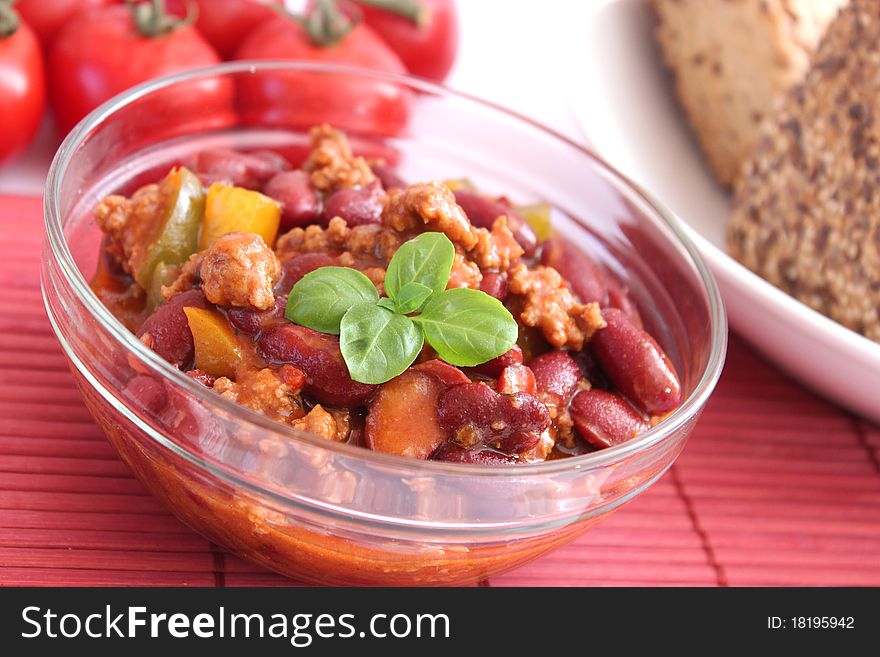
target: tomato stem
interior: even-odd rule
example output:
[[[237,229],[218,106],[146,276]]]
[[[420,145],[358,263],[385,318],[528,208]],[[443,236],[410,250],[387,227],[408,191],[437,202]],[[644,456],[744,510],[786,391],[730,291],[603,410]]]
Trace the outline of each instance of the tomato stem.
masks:
[[[429,8],[424,3],[417,0],[356,0],[361,4],[371,6],[381,10],[396,14],[413,22],[419,27],[426,25],[430,16]]]
[[[13,8],[14,0],[0,0],[0,39],[8,37],[16,32],[20,24],[20,19],[18,14]]]
[[[331,47],[344,39],[358,23],[341,11],[334,0],[317,0],[313,9],[303,18],[295,17],[301,24],[315,46],[322,47]]]
[[[165,35],[172,31],[191,24],[195,22],[198,12],[198,6],[191,0],[186,0],[186,6],[187,12],[185,17],[179,18],[167,13],[164,0],[150,0],[146,2],[141,2],[137,0],[126,0],[138,30],[145,37],[153,38]]]

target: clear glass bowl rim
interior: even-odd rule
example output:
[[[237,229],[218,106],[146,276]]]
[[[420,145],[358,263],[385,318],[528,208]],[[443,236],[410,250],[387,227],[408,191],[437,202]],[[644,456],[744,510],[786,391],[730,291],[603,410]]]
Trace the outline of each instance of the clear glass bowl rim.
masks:
[[[327,452],[407,469],[414,475],[440,473],[483,477],[547,475],[574,470],[590,470],[610,466],[669,438],[701,410],[719,379],[727,350],[727,325],[726,314],[717,282],[677,218],[643,189],[584,146],[534,120],[491,102],[420,78],[353,67],[285,60],[243,60],[195,69],[155,79],[131,88],[104,103],[79,122],[63,141],[50,164],[44,196],[44,219],[48,245],[66,283],[102,328],[153,372],[172,382],[210,407],[219,407],[236,419],[277,435],[305,441]],[[504,115],[578,151],[606,173],[616,184],[635,193],[671,230],[687,253],[700,278],[709,302],[711,352],[704,371],[694,390],[672,414],[638,437],[617,446],[579,456],[532,464],[481,466],[418,460],[328,440],[286,426],[212,392],[168,363],[143,344],[117,320],[99,300],[78,268],[64,238],[59,196],[60,185],[78,147],[84,138],[123,107],[164,88],[198,78],[262,72],[267,71],[298,71],[358,76],[401,85],[437,96],[450,96]],[[229,478],[231,474],[227,465],[220,472],[215,465],[177,443],[172,446],[163,443],[162,447],[171,449],[207,471]],[[262,487],[249,479],[247,473],[237,471],[233,474],[249,488]],[[155,432],[151,432],[152,439],[159,440]]]

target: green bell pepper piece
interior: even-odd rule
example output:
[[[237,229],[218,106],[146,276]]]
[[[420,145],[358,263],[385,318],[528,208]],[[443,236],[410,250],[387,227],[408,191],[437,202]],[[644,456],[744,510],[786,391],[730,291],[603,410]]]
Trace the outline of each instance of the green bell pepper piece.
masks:
[[[154,288],[158,289],[165,281],[154,283],[154,276],[158,273],[162,274],[161,278],[167,277],[167,268],[183,264],[198,248],[198,239],[205,208],[205,193],[199,178],[185,167],[173,169],[160,184],[161,193],[166,202],[162,211],[163,215],[155,227],[155,237],[134,274],[135,280],[153,297]]]

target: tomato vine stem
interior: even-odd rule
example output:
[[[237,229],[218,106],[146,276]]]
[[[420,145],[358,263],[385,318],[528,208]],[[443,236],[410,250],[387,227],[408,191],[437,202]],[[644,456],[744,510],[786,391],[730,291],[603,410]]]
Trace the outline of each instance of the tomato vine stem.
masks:
[[[0,0],[0,39],[6,38],[14,34],[17,30],[20,24],[20,19],[18,14],[13,7],[15,0]]]
[[[301,24],[314,44],[320,47],[331,47],[344,39],[359,22],[342,11],[334,0],[317,0],[311,11],[303,17],[295,17]]]
[[[361,4],[370,6],[387,12],[396,14],[411,21],[419,27],[422,27],[427,24],[430,18],[430,12],[428,7],[424,3],[419,0],[356,0]]]
[[[198,17],[198,6],[191,0],[186,0],[186,16],[182,18],[173,16],[166,11],[164,0],[149,0],[143,3],[136,0],[125,0],[129,7],[138,30],[144,37],[155,38],[165,35],[174,30],[193,24]]]
[[[400,16],[413,22],[420,27],[426,24],[430,18],[429,8],[419,0],[359,0],[355,2],[348,2],[337,0],[316,0],[306,15],[297,14],[280,7],[275,10],[281,14],[299,23],[315,46],[326,48],[332,47],[342,41],[364,19],[357,4],[371,6]]]

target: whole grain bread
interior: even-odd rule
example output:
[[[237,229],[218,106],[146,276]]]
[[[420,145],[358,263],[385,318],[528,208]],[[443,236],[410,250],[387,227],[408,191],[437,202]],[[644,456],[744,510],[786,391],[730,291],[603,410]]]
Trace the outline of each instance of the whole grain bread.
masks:
[[[733,185],[738,178],[743,163],[758,144],[760,124],[773,110],[776,101],[805,74],[810,56],[829,22],[848,0],[650,0],[657,20],[656,35],[667,64],[674,76],[676,92],[718,180],[725,185]]]
[[[853,0],[829,28],[812,60],[806,79],[787,94],[773,123],[765,126],[762,141],[745,168],[743,177],[736,189],[728,237],[730,253],[761,276],[817,310],[876,341],[880,341],[880,133],[880,0]]]

